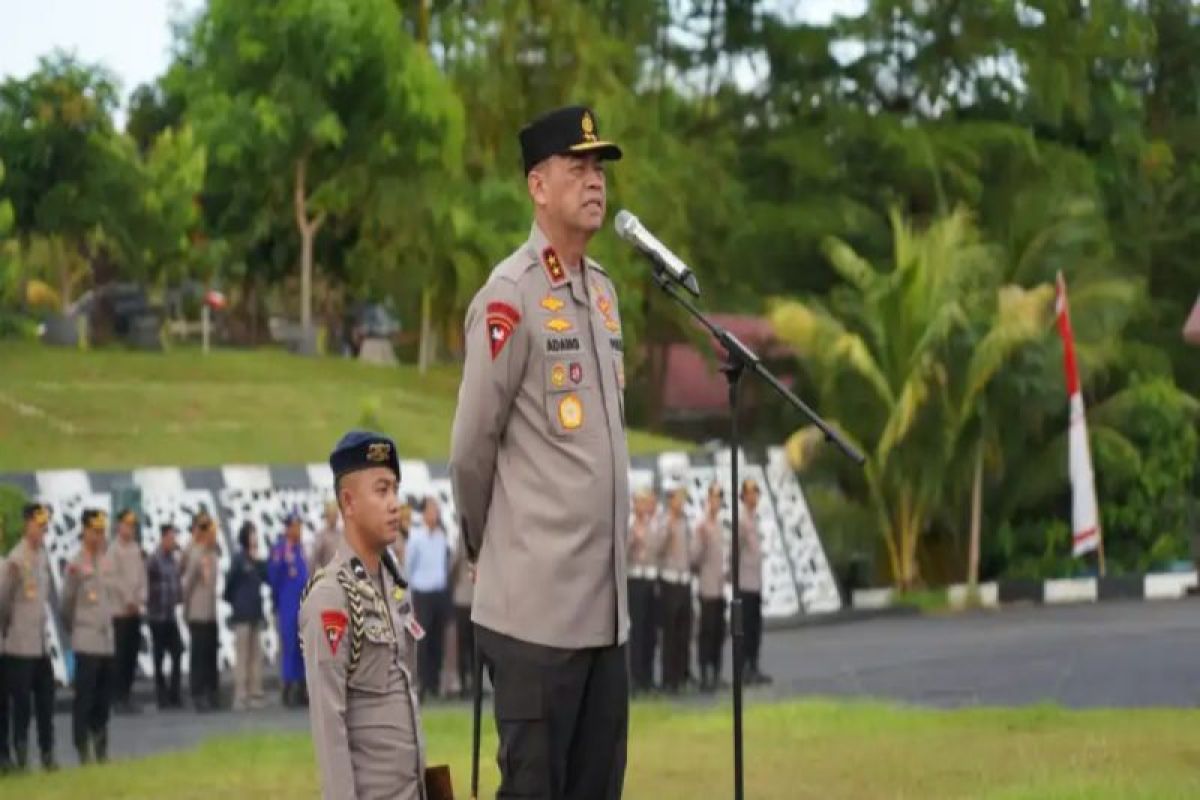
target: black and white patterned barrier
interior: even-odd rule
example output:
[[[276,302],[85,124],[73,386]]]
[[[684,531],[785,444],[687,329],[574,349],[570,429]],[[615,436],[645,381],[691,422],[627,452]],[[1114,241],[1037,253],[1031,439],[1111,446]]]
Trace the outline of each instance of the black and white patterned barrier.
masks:
[[[0,475],[0,483],[12,483],[53,507],[53,520],[47,541],[53,579],[51,602],[56,604],[66,567],[79,548],[78,522],[83,508],[102,508],[115,512],[114,498],[119,490],[138,489],[141,496],[143,549],[149,554],[158,544],[160,525],[170,522],[178,529],[180,547],[189,545],[189,523],[196,513],[203,510],[217,518],[221,545],[219,597],[242,522],[253,522],[259,534],[259,556],[265,558],[273,541],[283,532],[285,515],[294,510],[302,517],[305,546],[310,548],[323,523],[324,505],[333,498],[332,478],[325,463],[297,467],[234,465],[216,469],[151,468],[126,472],[47,471],[29,474]],[[764,489],[758,513],[764,550],[763,611],[768,619],[833,612],[842,608],[841,600],[800,486],[781,449],[772,449],[761,459],[742,460],[741,476],[755,479]],[[717,479],[725,490],[726,503],[722,513],[729,545],[730,501],[738,493],[728,485],[730,452],[714,454],[663,453],[654,458],[635,458],[630,470],[631,491],[649,487],[659,491],[682,484],[688,487],[687,515],[694,522],[701,520],[708,484]],[[457,546],[457,517],[446,466],[417,461],[403,461],[401,494],[412,503],[431,496],[438,500],[451,544]],[[222,670],[231,666],[234,658],[233,635],[228,623],[229,607],[219,600],[219,658]],[[65,684],[68,672],[57,615],[52,613],[48,628],[56,677]],[[279,646],[274,621],[269,619],[263,634],[263,649],[270,662],[275,664]],[[152,674],[149,632],[144,630],[139,666],[144,676]],[[179,621],[186,648],[189,638],[181,615]],[[414,513],[414,528],[422,524],[419,514]]]

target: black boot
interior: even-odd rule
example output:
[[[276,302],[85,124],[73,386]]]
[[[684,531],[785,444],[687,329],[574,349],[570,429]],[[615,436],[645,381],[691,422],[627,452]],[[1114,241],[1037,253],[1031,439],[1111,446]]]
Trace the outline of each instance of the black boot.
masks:
[[[107,746],[108,742],[107,734],[107,730],[102,730],[95,733],[93,739],[95,758],[97,762],[102,764],[107,762],[108,758]]]
[[[86,737],[76,740],[75,745],[80,766],[87,765],[91,760],[91,755],[89,743]],[[43,755],[43,762],[45,760]]]
[[[14,743],[14,751],[15,759],[14,766],[17,771],[25,771],[28,767],[28,748],[26,743],[22,742]]]
[[[53,752],[45,751],[41,751],[41,760],[44,771],[49,772],[53,772],[58,770],[58,765],[55,759]]]

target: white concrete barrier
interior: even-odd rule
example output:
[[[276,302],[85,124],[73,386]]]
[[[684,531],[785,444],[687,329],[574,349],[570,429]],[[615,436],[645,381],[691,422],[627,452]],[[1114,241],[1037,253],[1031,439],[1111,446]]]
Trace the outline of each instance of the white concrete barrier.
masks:
[[[881,588],[879,589],[855,590],[852,596],[852,604],[855,609],[866,610],[875,610],[887,608],[893,604],[894,590],[890,588]]]
[[[1144,579],[1144,595],[1147,600],[1164,599],[1178,599],[1185,596],[1188,589],[1197,587],[1197,572],[1147,574]]]
[[[1095,602],[1098,598],[1098,581],[1094,578],[1074,578],[1070,579],[1058,579],[1044,581],[1044,603],[1049,604],[1088,602]]]
[[[976,585],[976,601],[978,606],[989,608],[999,607],[999,599],[998,584],[994,582],[987,582]],[[948,602],[953,609],[962,609],[970,606],[970,586],[966,584],[955,584],[948,587]]]

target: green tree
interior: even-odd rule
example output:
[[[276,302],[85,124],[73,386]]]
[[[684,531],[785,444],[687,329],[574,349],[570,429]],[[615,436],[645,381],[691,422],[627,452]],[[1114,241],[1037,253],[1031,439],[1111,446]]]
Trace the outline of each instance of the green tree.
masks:
[[[983,241],[969,215],[961,210],[933,221],[927,229],[918,232],[893,211],[893,261],[889,269],[876,269],[840,240],[828,240],[825,251],[847,285],[832,292],[828,301],[781,302],[771,315],[780,336],[793,345],[816,380],[821,407],[868,457],[862,476],[850,479],[850,496],[873,511],[883,538],[893,579],[903,589],[920,583],[918,555],[921,540],[944,501],[963,448],[973,446],[969,428],[978,415],[980,399],[1005,362],[1022,347],[1044,335],[1051,291],[1046,285],[1027,290],[1003,283],[996,249]],[[804,427],[790,445],[798,463],[819,432]]]
[[[58,54],[41,60],[38,70],[25,79],[9,79],[0,85],[0,150],[5,156],[8,173],[4,193],[12,204],[16,228],[22,239],[56,240],[73,256],[52,266],[58,274],[53,278],[64,305],[70,302],[76,285],[69,263],[79,257],[92,270],[112,263],[112,256],[127,255],[130,242],[126,225],[131,201],[137,197],[137,165],[127,141],[113,129],[112,113],[116,105],[116,82],[102,67],[80,64],[69,56]]]
[[[462,110],[430,58],[405,33],[395,4],[387,0],[348,3],[335,0],[292,0],[271,5],[213,0],[187,35],[181,78],[191,120],[215,170],[234,173],[245,200],[231,205],[259,205],[281,215],[287,208],[299,240],[300,315],[303,328],[310,329],[314,253],[317,236],[332,218],[355,215],[358,207],[388,178],[417,178],[427,169],[455,172],[461,150]]]

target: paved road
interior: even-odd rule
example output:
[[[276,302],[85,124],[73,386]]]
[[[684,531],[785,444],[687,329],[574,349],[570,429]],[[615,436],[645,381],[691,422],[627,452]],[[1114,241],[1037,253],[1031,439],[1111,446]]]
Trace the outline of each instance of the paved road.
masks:
[[[954,615],[895,618],[772,633],[765,645],[763,667],[776,678],[776,686],[755,696],[829,695],[885,698],[931,706],[1022,705],[1049,701],[1076,708],[1160,706],[1195,707],[1200,704],[1200,600],[1115,603],[1010,609]]]
[[[1049,701],[1072,707],[1200,706],[1200,600],[1154,603],[1112,603],[1066,607],[1036,607],[955,615],[892,618],[846,624],[824,625],[768,633],[762,664],[777,679],[773,687],[750,691],[751,702],[798,696],[846,696],[880,698],[943,707],[1028,704]],[[198,715],[190,712],[147,713],[137,717],[116,717],[112,727],[114,757],[126,757],[189,747],[210,736],[237,731],[307,730],[307,714],[277,708],[259,712]],[[59,756],[63,764],[73,763],[69,716],[59,714],[56,721]]]

